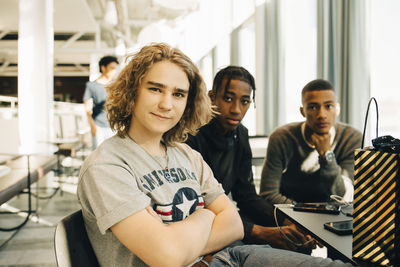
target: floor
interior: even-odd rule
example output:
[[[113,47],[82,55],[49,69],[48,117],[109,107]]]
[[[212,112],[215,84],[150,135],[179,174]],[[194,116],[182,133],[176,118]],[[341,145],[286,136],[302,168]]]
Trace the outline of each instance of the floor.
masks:
[[[76,177],[68,177],[67,182],[62,187],[62,193],[60,189],[51,199],[40,199],[38,204],[39,210],[39,218],[32,216],[31,220],[23,227],[18,231],[6,232],[0,231],[0,266],[42,266],[44,267],[57,266],[54,251],[54,233],[56,224],[65,216],[72,213],[80,208],[76,195]],[[21,194],[0,207],[0,211],[10,211],[27,210],[27,194]],[[7,228],[13,227],[21,223],[25,217],[25,213],[19,215],[11,214],[0,214],[0,227]],[[51,171],[45,178],[41,179],[39,185],[40,187],[49,186],[56,186],[57,184],[53,182],[53,174]],[[32,197],[32,207],[36,209],[36,199]],[[41,191],[41,194],[47,194],[53,192],[52,189],[45,192]],[[16,235],[10,241],[6,242],[12,235]],[[31,187],[35,189],[36,185]]]

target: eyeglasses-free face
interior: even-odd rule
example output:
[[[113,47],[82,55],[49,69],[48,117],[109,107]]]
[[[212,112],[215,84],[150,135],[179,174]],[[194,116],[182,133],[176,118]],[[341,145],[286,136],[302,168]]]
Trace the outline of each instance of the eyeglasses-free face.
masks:
[[[244,117],[251,104],[251,97],[252,89],[250,85],[246,82],[239,80],[231,80],[229,84],[228,88],[226,88],[227,79],[224,79],[221,84],[221,88],[218,90],[216,96],[213,91],[210,92],[210,96],[213,102],[213,104],[217,106],[220,113],[217,117],[217,119],[220,123],[219,124],[225,133],[236,129],[241,121]]]

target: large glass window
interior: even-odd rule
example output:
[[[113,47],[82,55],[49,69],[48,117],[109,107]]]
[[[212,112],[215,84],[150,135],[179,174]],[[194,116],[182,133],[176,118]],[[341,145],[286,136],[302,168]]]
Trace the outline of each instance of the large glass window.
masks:
[[[285,107],[286,122],[290,122],[303,120],[299,110],[301,103],[301,91],[305,84],[316,78],[317,62],[317,25],[316,0],[304,0],[300,1],[294,0],[285,0],[283,8],[283,18],[284,48],[285,58],[284,62],[285,92],[285,99],[283,100]]]
[[[239,49],[238,58],[239,65],[245,68],[255,77],[255,51],[256,43],[255,45],[256,40],[255,35],[255,26],[254,21],[250,21],[241,27],[238,32]],[[249,135],[256,135],[256,111],[255,113],[254,103],[252,103],[245,116],[242,122],[249,130]],[[262,88],[258,89],[262,91]]]
[[[400,33],[397,29],[397,25],[400,25],[400,1],[396,0],[371,0],[371,20],[370,24],[371,30],[371,95],[377,99],[379,107],[379,135],[391,135],[400,139],[400,90],[399,73],[400,51]]]
[[[204,80],[206,84],[207,89],[210,90],[212,89],[213,73],[212,74],[213,66],[212,54],[210,51],[210,53],[203,57],[200,61],[199,68]]]
[[[230,65],[231,59],[231,40],[230,35],[228,35],[221,40],[220,40],[214,50],[214,62],[215,72],[219,71],[221,69],[226,66]]]

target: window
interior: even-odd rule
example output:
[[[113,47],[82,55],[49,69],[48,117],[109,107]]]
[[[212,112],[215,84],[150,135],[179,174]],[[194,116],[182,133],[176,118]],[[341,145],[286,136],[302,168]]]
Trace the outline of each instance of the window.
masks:
[[[214,50],[214,59],[215,73],[219,71],[221,69],[229,65],[230,65],[231,59],[231,49],[230,44],[231,46],[231,40],[230,35],[228,35],[221,40],[220,40]]]
[[[400,84],[399,77],[400,47],[400,32],[396,30],[396,26],[400,24],[400,1],[396,0],[385,0],[387,1],[372,0],[370,9],[371,15],[371,20],[370,24],[371,30],[371,88],[371,95],[377,99],[379,108],[379,135],[391,135],[400,139]],[[375,111],[369,114],[375,116]],[[372,124],[375,122],[371,120]]]
[[[238,34],[239,45],[238,47],[239,51],[238,56],[239,65],[245,68],[255,77],[255,46],[256,48],[255,40],[256,42],[255,35],[255,26],[254,21],[249,21],[251,22],[245,24],[239,29]],[[249,130],[249,135],[256,135],[256,114],[254,106],[254,103],[252,103],[245,116],[242,122]],[[262,90],[261,88],[258,90]]]
[[[316,0],[305,0],[301,1],[291,0],[285,0],[283,10],[282,8],[284,25],[283,29],[284,33],[284,48],[285,58],[284,62],[285,92],[285,100],[283,100],[285,106],[286,122],[290,122],[303,120],[299,110],[301,103],[301,91],[305,84],[316,78],[317,64],[317,15],[316,11],[317,5]]]
[[[213,75],[212,70],[213,70],[212,65],[213,64],[212,55],[213,54],[209,53],[200,60],[199,68],[205,82],[207,89],[207,90],[211,90],[212,86],[213,79]]]

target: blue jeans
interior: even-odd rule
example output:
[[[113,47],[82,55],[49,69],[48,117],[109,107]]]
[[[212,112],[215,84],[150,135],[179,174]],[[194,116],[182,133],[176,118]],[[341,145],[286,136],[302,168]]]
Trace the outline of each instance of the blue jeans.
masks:
[[[316,267],[325,266],[353,266],[349,263],[346,264],[337,260],[334,261],[328,258],[320,258],[307,255],[286,250],[276,249],[273,248],[268,245],[240,245],[242,246],[227,247],[214,255],[209,267],[220,267],[224,266],[235,267],[246,267],[269,266],[285,267],[286,266]]]

